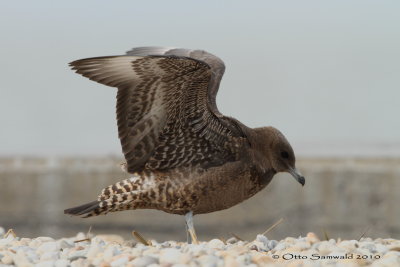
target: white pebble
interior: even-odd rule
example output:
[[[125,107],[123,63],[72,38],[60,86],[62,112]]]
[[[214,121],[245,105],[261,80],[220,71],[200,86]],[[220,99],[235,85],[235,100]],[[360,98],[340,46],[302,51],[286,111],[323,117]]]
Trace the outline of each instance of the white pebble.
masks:
[[[204,255],[198,258],[198,259],[200,263],[200,266],[215,267],[217,266],[220,259],[219,257],[212,255]]]
[[[389,249],[385,246],[381,244],[376,244],[376,253],[382,255],[388,252]]]
[[[50,242],[54,241],[54,239],[50,237],[40,236],[42,237],[38,237],[34,239],[42,243],[46,242]]]
[[[286,247],[286,243],[281,241],[281,242],[278,243],[274,248],[275,251],[280,251],[286,249],[287,245]]]
[[[271,250],[275,248],[277,246],[278,242],[279,241],[274,240],[270,240],[267,245],[268,249]]]
[[[362,242],[360,246],[360,248],[362,248],[366,249],[371,253],[375,253],[377,252],[375,244],[372,242]]]
[[[98,246],[99,245],[92,244],[88,250],[86,256],[88,259],[92,259],[94,258],[103,250],[102,247]]]
[[[40,261],[45,261],[50,260],[54,261],[59,259],[59,253],[53,251],[50,251],[42,253],[40,257]]]
[[[300,242],[296,242],[294,245],[294,247],[299,248],[301,250],[306,250],[310,248],[311,247],[310,243],[309,243],[305,241],[298,241]]]
[[[68,267],[70,263],[68,260],[64,259],[60,259],[55,262],[55,267]]]
[[[60,249],[62,249],[71,248],[75,246],[73,242],[69,240],[61,239],[63,240],[61,240],[57,242]]]
[[[16,254],[13,258],[14,264],[17,266],[21,266],[27,267],[32,266],[32,265],[26,255],[24,251],[22,250],[18,250]]]
[[[256,238],[256,240],[265,244],[267,244],[269,240],[266,236],[262,235],[257,235]]]
[[[87,238],[86,234],[82,232],[80,232],[76,235],[75,239],[76,237],[76,240],[83,240]]]
[[[1,261],[3,264],[10,265],[13,263],[13,260],[11,256],[7,254],[5,255],[1,258]]]
[[[359,246],[357,241],[355,240],[345,240],[343,241],[339,243],[338,242],[338,247],[345,249],[349,252],[351,252],[357,248]]]
[[[38,253],[41,253],[53,251],[59,251],[60,249],[60,247],[58,243],[56,242],[46,242],[42,244],[37,248]]]
[[[118,247],[114,245],[110,245],[105,249],[104,254],[104,260],[109,261],[110,261],[112,257],[121,253]]]
[[[136,267],[146,267],[152,264],[158,264],[158,259],[154,257],[150,256],[146,256],[142,257],[139,257],[135,259],[132,261],[130,262]]]
[[[124,265],[129,261],[128,257],[121,257],[117,259],[113,261],[112,261],[110,265],[113,267],[116,267]]]
[[[389,252],[383,256],[381,259],[376,260],[372,265],[374,267],[387,267],[400,266],[400,254],[399,252],[395,253]]]
[[[0,239],[0,247],[5,246],[7,246],[11,244],[15,239],[13,236],[13,235],[10,234],[5,238]]]
[[[188,265],[186,264],[176,264],[172,265],[172,267],[188,267]]]
[[[35,267],[53,267],[55,265],[55,261],[42,261],[44,262],[40,262],[36,264],[35,263]]]
[[[179,263],[181,262],[181,258],[183,258],[184,254],[179,250],[175,248],[165,248],[167,249],[163,249],[160,253],[160,263],[163,264],[163,263],[170,264],[174,264]]]
[[[212,240],[208,242],[209,247],[216,249],[223,249],[225,245],[220,239],[212,239]]]
[[[81,258],[76,260],[72,262],[71,262],[70,266],[73,267],[80,267],[89,266],[89,265],[86,259]]]

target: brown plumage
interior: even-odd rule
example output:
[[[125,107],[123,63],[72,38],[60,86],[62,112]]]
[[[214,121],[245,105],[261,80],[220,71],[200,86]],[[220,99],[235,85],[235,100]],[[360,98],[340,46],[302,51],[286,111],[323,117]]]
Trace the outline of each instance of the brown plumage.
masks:
[[[115,211],[140,208],[157,209],[176,214],[206,213],[228,208],[252,196],[266,186],[277,172],[289,172],[304,186],[304,179],[295,169],[295,155],[288,141],[276,128],[269,127],[250,129],[235,119],[223,115],[218,111],[215,100],[221,79],[225,69],[224,63],[217,57],[204,51],[157,47],[144,47],[131,50],[126,55],[91,58],[74,61],[70,64],[77,73],[102,84],[118,88],[117,99],[117,119],[119,136],[126,161],[125,167],[131,178],[124,180],[104,189],[96,201],[77,207],[65,210],[65,213],[87,217]]]

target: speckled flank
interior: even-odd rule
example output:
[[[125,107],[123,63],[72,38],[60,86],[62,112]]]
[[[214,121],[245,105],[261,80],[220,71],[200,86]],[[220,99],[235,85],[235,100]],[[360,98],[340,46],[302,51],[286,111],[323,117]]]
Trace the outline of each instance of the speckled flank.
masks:
[[[116,211],[140,209],[158,209],[169,213],[180,214],[184,214],[192,210],[194,214],[210,212],[228,208],[252,196],[266,186],[272,178],[272,173],[262,177],[252,168],[244,168],[243,164],[237,162],[226,165],[224,169],[216,168],[211,168],[207,171],[198,171],[194,170],[159,172],[148,171],[135,174],[130,178],[104,188],[98,198],[98,206],[93,210],[88,213],[84,214],[84,217],[94,216]],[[229,179],[225,178],[229,175]]]

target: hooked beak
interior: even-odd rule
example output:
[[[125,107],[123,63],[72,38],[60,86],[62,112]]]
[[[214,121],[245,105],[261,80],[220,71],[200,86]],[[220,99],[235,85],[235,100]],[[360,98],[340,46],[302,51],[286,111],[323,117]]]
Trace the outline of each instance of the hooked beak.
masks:
[[[305,183],[305,179],[303,175],[295,168],[291,168],[289,171],[290,175],[291,174],[303,187]]]

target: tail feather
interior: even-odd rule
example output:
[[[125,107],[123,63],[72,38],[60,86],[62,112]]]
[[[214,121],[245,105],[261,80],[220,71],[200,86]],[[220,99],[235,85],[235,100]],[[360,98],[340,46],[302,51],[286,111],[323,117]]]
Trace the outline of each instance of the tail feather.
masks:
[[[64,210],[64,213],[85,218],[100,215],[104,215],[110,212],[126,210],[131,209],[142,208],[146,206],[145,203],[149,198],[147,190],[143,188],[145,183],[146,186],[151,186],[154,182],[152,177],[148,178],[144,176],[144,177],[138,174],[134,174],[131,178],[118,182],[103,189],[97,200],[78,206]],[[142,192],[146,196],[145,200],[141,199]],[[149,182],[145,180],[149,178]]]
[[[91,213],[100,207],[100,205],[99,207],[100,202],[96,200],[82,205],[67,209],[64,210],[64,214],[68,214],[76,216],[86,215],[84,216],[87,217],[91,216]]]

